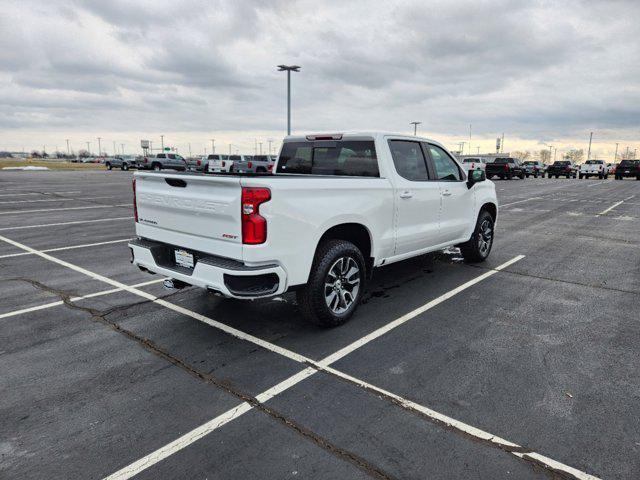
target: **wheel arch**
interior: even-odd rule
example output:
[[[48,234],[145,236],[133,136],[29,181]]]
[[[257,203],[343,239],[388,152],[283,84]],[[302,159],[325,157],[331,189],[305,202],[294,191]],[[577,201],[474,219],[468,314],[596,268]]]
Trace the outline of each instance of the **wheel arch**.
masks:
[[[369,229],[361,223],[353,222],[348,222],[332,226],[326,230],[318,240],[314,253],[314,257],[322,243],[329,240],[343,240],[348,241],[356,245],[361,252],[366,262],[367,275],[370,276],[373,268],[374,260],[373,254],[374,250],[373,245],[373,238]]]

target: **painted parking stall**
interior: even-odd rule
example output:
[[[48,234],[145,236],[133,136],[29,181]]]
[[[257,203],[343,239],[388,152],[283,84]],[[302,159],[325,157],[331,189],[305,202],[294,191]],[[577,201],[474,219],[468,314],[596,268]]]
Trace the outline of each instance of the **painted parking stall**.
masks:
[[[621,446],[634,444],[634,433],[640,430],[624,399],[637,395],[637,372],[624,366],[639,362],[631,341],[639,335],[632,322],[634,299],[633,266],[625,263],[627,248],[640,242],[632,217],[637,183],[589,180],[538,179],[496,181],[502,211],[495,246],[488,263],[476,267],[464,264],[454,250],[386,267],[377,273],[355,318],[341,329],[325,330],[304,323],[291,295],[248,304],[223,301],[193,288],[171,293],[160,288],[161,279],[145,275],[130,266],[124,240],[131,237],[130,173],[81,172],[62,175],[45,172],[42,185],[33,184],[0,201],[17,201],[42,196],[34,190],[68,192],[90,205],[102,202],[123,207],[62,210],[57,202],[14,204],[39,216],[35,222],[12,221],[21,214],[0,216],[0,271],[4,279],[17,273],[38,282],[12,288],[0,315],[0,335],[12,345],[2,353],[11,372],[2,382],[13,393],[0,401],[4,413],[3,431],[10,432],[9,454],[0,471],[10,476],[33,473],[72,477],[80,474],[101,478],[166,478],[201,475],[234,477],[266,472],[271,476],[328,474],[345,478],[399,478],[430,473],[445,478],[468,477],[479,471],[488,477],[546,478],[551,472],[571,478],[631,478],[640,466]],[[578,259],[575,252],[596,240],[605,260]],[[17,453],[44,449],[53,438],[52,456],[29,461]],[[595,359],[609,352],[625,362],[607,362],[607,376],[601,375]],[[74,174],[92,184],[93,192],[70,189]],[[563,357],[585,341],[594,355],[583,352],[572,362]],[[606,412],[598,398],[604,394],[617,398]],[[44,391],[51,405],[37,403]],[[601,437],[611,439],[606,448],[600,448]],[[121,196],[123,201],[90,197]]]

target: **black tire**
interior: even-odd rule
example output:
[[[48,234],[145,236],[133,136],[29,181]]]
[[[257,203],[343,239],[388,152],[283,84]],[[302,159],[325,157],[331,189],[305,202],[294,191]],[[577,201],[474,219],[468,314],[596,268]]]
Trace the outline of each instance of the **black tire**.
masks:
[[[520,179],[524,179],[525,177],[524,173],[520,173],[519,177]]]
[[[161,171],[162,169],[162,165],[158,163],[153,163],[152,165],[152,169],[155,171]]]
[[[559,177],[559,175],[555,175],[555,178],[558,179]]]
[[[112,170],[113,167],[112,166],[108,161],[106,164],[107,165],[105,165],[108,170]]]
[[[582,179],[587,177],[581,174],[579,174],[579,179]]]
[[[491,252],[494,236],[494,219],[488,211],[484,210],[480,212],[473,234],[468,241],[459,245],[462,255],[467,262],[477,263],[485,261]]]
[[[525,178],[529,178],[530,175],[528,174],[524,175],[527,177]],[[535,179],[535,176],[534,177]]]
[[[604,177],[604,175],[603,174],[599,174],[598,177],[599,179],[603,179]]]
[[[513,175],[510,172],[508,175],[507,173],[506,179],[508,180],[512,180]]]
[[[536,178],[538,178],[538,174],[536,171],[534,174],[534,178],[538,179]]]
[[[128,171],[129,169],[129,165],[127,163],[123,163],[122,168],[123,171]]]
[[[317,249],[311,269],[308,283],[301,289],[297,291],[297,302],[304,317],[309,321],[319,326],[327,328],[341,325],[348,321],[355,311],[361,300],[366,281],[366,266],[362,253],[353,243],[343,240],[330,240],[321,244]],[[337,278],[333,288],[326,285],[334,278],[331,273],[345,265],[345,261],[347,266],[347,273],[355,265],[358,269],[359,279],[356,292],[351,302],[347,307],[345,293],[349,293],[348,288],[342,289],[342,299],[345,299],[345,310],[341,312],[335,309],[343,308],[339,293],[336,293],[337,283],[346,282],[345,285],[349,285],[348,278]],[[333,302],[328,299],[333,295],[333,299],[338,301],[333,310],[329,305]],[[337,264],[341,259],[343,264]],[[356,288],[352,286],[351,293]],[[352,281],[355,274],[351,274]]]

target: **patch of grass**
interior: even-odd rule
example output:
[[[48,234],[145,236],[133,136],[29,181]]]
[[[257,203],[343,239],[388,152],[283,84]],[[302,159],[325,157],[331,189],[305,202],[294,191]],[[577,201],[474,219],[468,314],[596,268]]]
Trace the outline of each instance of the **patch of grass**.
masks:
[[[3,158],[0,161],[0,170],[5,167],[13,167],[36,166],[46,167],[52,170],[80,170],[103,169],[105,168],[103,164],[85,163],[87,164],[79,163],[73,163],[60,159],[53,159],[49,160],[43,159],[27,159]]]

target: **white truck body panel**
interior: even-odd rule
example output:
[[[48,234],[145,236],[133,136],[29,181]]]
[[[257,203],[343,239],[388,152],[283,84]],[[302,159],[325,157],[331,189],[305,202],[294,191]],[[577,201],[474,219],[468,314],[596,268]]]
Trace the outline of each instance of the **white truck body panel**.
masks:
[[[349,223],[363,225],[370,237],[373,266],[379,266],[464,242],[472,236],[480,208],[487,202],[497,207],[494,183],[488,180],[477,183],[471,188],[467,186],[465,170],[456,162],[461,171],[462,181],[409,181],[396,172],[388,141],[395,140],[429,142],[444,149],[440,144],[423,138],[377,133],[344,134],[344,138],[374,139],[380,178],[369,177],[287,174],[256,176],[176,174],[137,172],[135,176],[138,217],[136,232],[139,238],[229,259],[253,270],[234,272],[239,275],[274,273],[280,280],[278,289],[268,295],[278,294],[292,286],[305,284],[308,280],[316,249],[322,236],[332,227]],[[198,262],[190,275],[159,265],[144,247],[132,241],[133,263],[155,272],[204,288],[212,288],[228,296],[236,296],[224,286],[225,267]],[[242,187],[263,187],[271,190],[271,199],[260,206],[259,214],[267,221],[267,240],[260,245],[242,244],[241,199]],[[301,141],[306,137],[288,137],[285,141]]]

